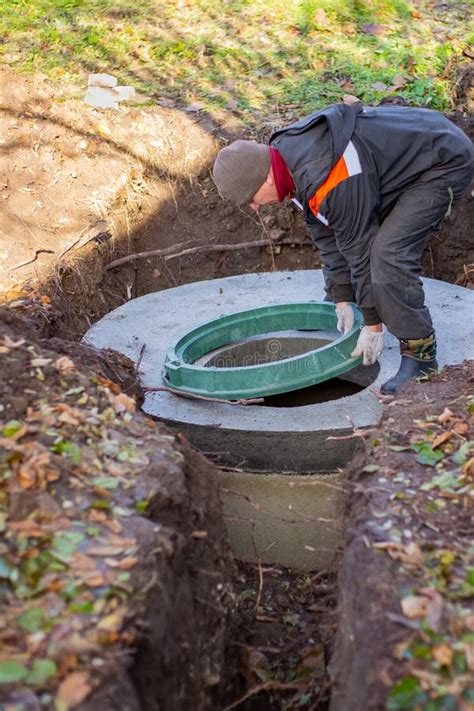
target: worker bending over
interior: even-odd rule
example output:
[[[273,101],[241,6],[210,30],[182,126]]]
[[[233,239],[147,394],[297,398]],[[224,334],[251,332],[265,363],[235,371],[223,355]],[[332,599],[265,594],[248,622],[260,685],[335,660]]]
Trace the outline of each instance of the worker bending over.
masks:
[[[306,224],[321,255],[327,296],[336,303],[339,331],[345,333],[352,328],[354,318],[351,302],[357,303],[364,317],[364,324],[352,357],[363,355],[364,365],[374,364],[383,349],[383,323],[400,341],[401,363],[398,373],[381,387],[382,394],[394,394],[408,380],[428,374],[437,369],[435,332],[420,278],[422,253],[429,235],[437,228],[470,183],[473,167],[473,147],[466,135],[441,114],[430,110],[397,106],[365,107],[358,101],[354,106],[343,103],[332,105],[274,133],[268,145],[238,139],[220,151],[214,164],[214,180],[221,195],[237,203],[258,210],[260,206],[290,198],[303,210]]]

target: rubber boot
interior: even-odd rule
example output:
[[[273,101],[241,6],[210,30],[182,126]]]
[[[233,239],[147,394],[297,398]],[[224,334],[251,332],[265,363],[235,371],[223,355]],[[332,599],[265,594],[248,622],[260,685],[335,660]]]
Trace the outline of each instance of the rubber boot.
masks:
[[[421,377],[431,375],[438,369],[438,364],[436,358],[436,341],[435,334],[433,333],[426,338],[422,339],[400,340],[401,365],[396,375],[381,386],[381,393],[385,395],[395,395],[402,386],[409,381]]]

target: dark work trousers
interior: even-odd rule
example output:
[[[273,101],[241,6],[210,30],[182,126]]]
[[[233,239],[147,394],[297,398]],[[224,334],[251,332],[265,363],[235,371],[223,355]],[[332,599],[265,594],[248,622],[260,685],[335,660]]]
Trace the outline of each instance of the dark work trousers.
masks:
[[[424,338],[430,335],[434,329],[430,313],[424,302],[424,293],[420,276],[423,250],[430,234],[440,226],[443,219],[449,213],[453,203],[459,198],[468,186],[472,177],[472,163],[459,166],[444,166],[443,171],[430,171],[400,194],[380,226],[371,245],[370,259],[372,291],[375,307],[381,319],[391,333],[400,339],[406,340]]]

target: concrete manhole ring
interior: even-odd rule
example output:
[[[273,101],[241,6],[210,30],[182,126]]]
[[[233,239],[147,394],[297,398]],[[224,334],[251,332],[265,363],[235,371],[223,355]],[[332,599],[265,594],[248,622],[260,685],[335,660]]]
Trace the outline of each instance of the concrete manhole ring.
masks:
[[[249,406],[188,400],[167,392],[147,391],[143,411],[182,431],[200,450],[222,454],[222,462],[234,466],[243,465],[253,471],[286,471],[301,472],[332,471],[344,465],[353,454],[358,439],[350,436],[356,428],[377,427],[385,407],[370,392],[397,372],[400,360],[397,340],[386,332],[386,346],[377,368],[360,366],[343,377],[359,377],[362,391],[336,400],[289,408],[255,405]],[[290,272],[256,273],[192,283],[154,293],[129,301],[94,324],[85,337],[85,341],[97,347],[115,349],[139,364],[139,376],[144,389],[162,386],[162,374],[168,348],[201,323],[226,315],[253,308],[257,305],[271,305],[325,300],[324,282],[321,270],[298,270]],[[471,323],[474,309],[474,292],[442,281],[424,279],[427,304],[431,311],[439,343],[438,356],[440,366],[457,363],[472,356],[472,334],[466,325]]]

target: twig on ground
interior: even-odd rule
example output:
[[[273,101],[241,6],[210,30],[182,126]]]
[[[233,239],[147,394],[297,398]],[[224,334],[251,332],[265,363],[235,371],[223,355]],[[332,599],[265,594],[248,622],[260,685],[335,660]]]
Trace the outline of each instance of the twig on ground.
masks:
[[[370,392],[378,399],[380,403],[389,403],[393,401],[395,396],[391,395],[383,395],[381,392],[374,388],[369,388]]]
[[[255,646],[249,645],[236,641],[229,641],[230,646],[235,646],[240,647],[247,650],[252,650],[265,652],[276,653],[281,653],[282,649],[278,647],[266,646]]]
[[[287,691],[297,691],[302,689],[302,685],[295,683],[288,683],[273,681],[269,681],[253,687],[241,697],[226,707],[221,711],[230,711],[245,702],[249,698],[254,695],[266,691],[274,690]]]
[[[164,386],[159,387],[150,387],[144,388],[144,392],[158,392],[160,391],[169,392],[178,396],[185,398],[232,405],[249,405],[260,404],[264,402],[264,398],[239,399],[235,401],[201,396],[190,392],[180,391]]]
[[[141,347],[138,359],[136,365],[136,371],[138,372],[144,355],[146,348],[146,343],[143,343],[142,347]]]
[[[325,439],[327,440],[340,441],[353,439],[355,437],[365,437],[377,431],[373,428],[369,429],[355,429],[352,434],[344,436],[330,436]]]
[[[231,251],[268,246],[268,239],[257,240],[235,244],[222,244],[204,245],[186,248],[175,251],[177,247],[183,247],[183,245],[175,245],[171,247],[162,249],[136,253],[122,257],[111,262],[105,267],[106,271],[130,262],[140,259],[154,257],[161,257],[164,262],[186,255],[198,253],[227,251]],[[283,244],[301,246],[313,246],[313,242],[306,240],[296,240],[289,238],[279,240],[279,244]]]
[[[251,536],[252,544],[258,568],[259,582],[259,586],[256,600],[255,604],[254,613],[257,614],[260,605],[263,589],[263,573],[261,561],[260,556],[258,549],[256,545],[254,534],[255,530],[255,523],[252,523]]]
[[[257,503],[253,501],[251,497],[238,491],[231,489],[220,487],[220,491],[223,493],[230,494],[243,498],[253,508],[258,511],[261,511],[261,506]]]
[[[325,680],[323,683],[319,692],[312,704],[307,711],[317,711],[320,703],[326,691],[330,688],[331,684],[331,680]]]

